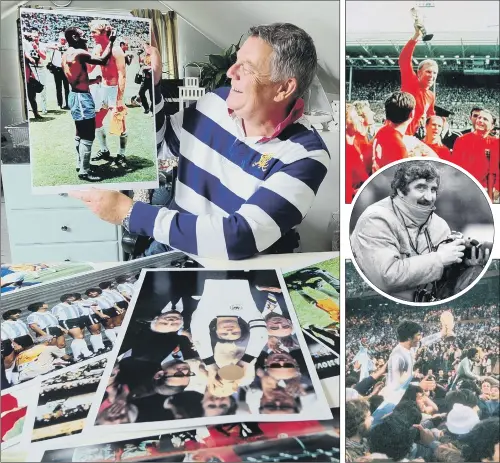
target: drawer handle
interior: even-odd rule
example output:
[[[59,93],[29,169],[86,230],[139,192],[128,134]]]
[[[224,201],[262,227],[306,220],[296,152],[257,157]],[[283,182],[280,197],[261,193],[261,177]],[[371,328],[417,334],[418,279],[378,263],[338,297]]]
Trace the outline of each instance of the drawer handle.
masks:
[[[69,227],[65,226],[63,226],[62,225],[61,230],[65,232],[68,231],[69,231]]]
[[[59,196],[66,197],[69,195],[66,193],[60,193]]]

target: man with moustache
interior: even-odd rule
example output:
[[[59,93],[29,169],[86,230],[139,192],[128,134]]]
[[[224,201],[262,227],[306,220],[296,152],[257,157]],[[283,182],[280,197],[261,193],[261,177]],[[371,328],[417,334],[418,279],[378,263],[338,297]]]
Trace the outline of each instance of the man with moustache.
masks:
[[[353,256],[365,276],[378,288],[388,294],[407,301],[414,301],[419,290],[426,290],[428,285],[440,280],[446,267],[463,261],[465,246],[465,241],[459,238],[445,243],[452,233],[447,223],[434,212],[440,183],[440,174],[433,163],[426,161],[411,161],[397,165],[391,185],[392,191],[391,195],[367,207],[358,220],[351,237]]]
[[[402,50],[398,61],[401,73],[401,91],[409,93],[415,98],[415,112],[413,118],[407,128],[406,135],[415,135],[422,121],[426,121],[429,116],[435,115],[435,94],[430,89],[434,84],[436,80],[438,72],[438,65],[435,60],[428,59],[424,60],[419,63],[417,73],[413,69],[412,60],[414,51],[418,41],[422,34],[421,29],[415,24],[415,33]]]

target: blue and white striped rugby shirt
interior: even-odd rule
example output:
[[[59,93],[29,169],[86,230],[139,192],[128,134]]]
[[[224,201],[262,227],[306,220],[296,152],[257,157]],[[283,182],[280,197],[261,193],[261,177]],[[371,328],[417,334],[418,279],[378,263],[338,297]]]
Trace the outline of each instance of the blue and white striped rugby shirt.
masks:
[[[156,241],[198,256],[233,260],[247,258],[266,250],[301,222],[310,208],[329,167],[330,156],[321,137],[302,115],[303,103],[298,105],[301,113],[295,116],[291,113],[271,138],[246,137],[240,120],[229,111],[226,102],[230,88],[221,88],[206,95],[188,108],[171,116],[165,116],[160,87],[155,89],[156,139],[159,159],[177,158],[178,167],[175,197],[169,208],[160,208],[137,202],[130,217],[130,232],[153,236]]]

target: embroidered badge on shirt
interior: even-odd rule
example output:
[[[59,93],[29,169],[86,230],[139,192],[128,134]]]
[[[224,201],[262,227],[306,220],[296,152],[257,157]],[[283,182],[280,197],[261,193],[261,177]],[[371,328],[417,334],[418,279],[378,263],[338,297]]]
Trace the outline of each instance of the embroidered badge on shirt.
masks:
[[[262,169],[262,171],[266,171],[269,166],[269,161],[273,158],[272,154],[267,153],[263,153],[258,162],[253,163],[252,166]]]

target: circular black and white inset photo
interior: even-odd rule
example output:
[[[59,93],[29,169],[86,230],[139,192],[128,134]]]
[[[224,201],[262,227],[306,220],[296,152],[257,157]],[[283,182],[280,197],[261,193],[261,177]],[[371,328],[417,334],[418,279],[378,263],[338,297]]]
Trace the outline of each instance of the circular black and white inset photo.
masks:
[[[463,170],[445,161],[419,159],[401,161],[389,165],[374,175],[358,194],[352,211],[350,225],[350,240],[354,263],[360,273],[371,287],[393,300],[411,305],[440,303],[458,296],[474,285],[486,270],[492,251],[494,235],[494,219],[488,198],[478,182]]]

